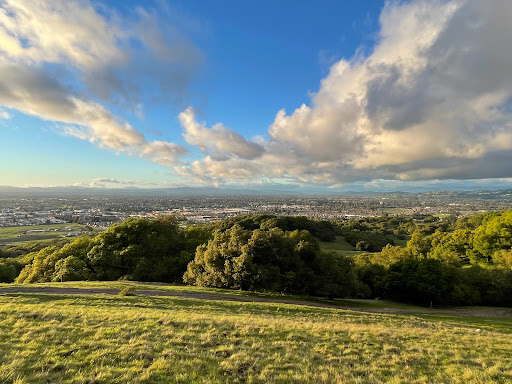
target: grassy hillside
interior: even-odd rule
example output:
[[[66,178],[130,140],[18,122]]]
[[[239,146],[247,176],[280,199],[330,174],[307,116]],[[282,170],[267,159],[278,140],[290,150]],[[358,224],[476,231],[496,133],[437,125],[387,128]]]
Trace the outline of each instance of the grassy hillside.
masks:
[[[363,253],[362,251],[356,251],[354,247],[349,243],[345,239],[343,236],[337,236],[335,241],[331,242],[327,242],[319,241],[320,246],[322,250],[327,252],[329,251],[333,251],[340,255],[351,255]]]
[[[331,242],[327,242],[319,241],[320,246],[323,251],[333,251],[340,255],[350,256],[359,254],[364,253],[369,253],[366,251],[356,251],[354,246],[347,242],[343,236],[337,236],[335,241]],[[396,236],[392,236],[395,245],[402,247],[406,247],[407,243],[410,239],[410,236],[408,236],[404,239],[400,239]]]
[[[0,382],[11,383],[48,382],[71,383],[227,383],[287,383],[448,382],[471,383],[494,382],[510,382],[512,378],[512,345],[509,341],[512,330],[512,319],[410,314],[369,313],[277,303],[261,303],[208,300],[202,298],[90,295],[24,294],[0,294]],[[203,290],[199,288],[140,285],[138,289],[169,290],[223,294],[223,290]],[[121,288],[123,283],[51,284],[58,287]]]

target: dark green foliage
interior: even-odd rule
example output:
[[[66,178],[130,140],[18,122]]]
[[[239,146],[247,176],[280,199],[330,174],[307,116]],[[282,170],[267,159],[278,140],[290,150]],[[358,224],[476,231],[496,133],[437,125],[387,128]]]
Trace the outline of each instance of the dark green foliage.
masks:
[[[59,242],[46,247],[35,246],[35,251],[16,257],[10,253],[0,258],[0,282],[15,282],[24,283],[54,281],[125,279],[147,281],[182,282],[202,286],[338,297],[382,297],[425,305],[480,305],[512,305],[512,211],[480,215],[455,221],[453,217],[440,219],[422,216],[417,223],[411,218],[372,218],[347,221],[334,226],[330,222],[315,221],[302,217],[282,217],[267,215],[249,215],[204,226],[179,227],[175,218],[167,217],[151,220],[131,218],[94,237],[83,236],[65,244]],[[358,250],[372,252],[349,257],[321,252],[317,239],[328,240],[341,233]],[[406,247],[393,246],[393,237],[411,235]]]
[[[351,259],[343,256],[339,256],[334,253],[320,253],[317,258],[314,267],[315,275],[310,283],[312,287],[311,294],[323,296],[333,299],[336,297],[365,297],[369,295],[370,291],[368,287],[358,281],[356,272]]]
[[[16,279],[16,283],[27,283],[53,281],[84,280],[90,277],[91,272],[86,263],[87,252],[92,248],[92,239],[83,235],[60,249],[51,246],[45,248],[34,254],[33,261],[25,266],[19,275]]]
[[[247,256],[242,254],[242,248],[248,240],[250,236],[250,232],[245,230],[239,225],[235,225],[224,232],[217,230],[214,234],[213,239],[209,241],[207,245],[202,245],[197,248],[195,259],[188,264],[187,270],[183,278],[186,283],[201,286],[241,288],[245,288],[244,284],[248,271],[248,265],[250,261]]]
[[[247,215],[224,220],[210,225],[211,230],[217,229],[224,230],[231,228],[236,223],[246,230],[252,230],[259,229],[266,230],[272,228],[279,228],[284,231],[305,230],[309,232],[315,237],[322,241],[334,241],[336,237],[336,227],[331,223],[327,221],[321,221],[311,220],[302,216],[294,217],[290,216],[256,215]]]
[[[454,267],[444,264],[440,261],[432,259],[406,259],[395,263],[391,265],[385,275],[378,284],[379,288],[383,295],[383,297],[395,300],[427,305],[431,302],[438,304],[449,304],[449,294],[453,291],[455,279],[454,278],[456,271]]]
[[[351,295],[355,282],[355,276],[349,260],[321,253],[317,241],[308,231],[298,230],[285,232],[278,227],[271,227],[267,230],[256,229],[252,231],[243,229],[240,225],[236,224],[223,232],[217,229],[212,240],[197,249],[195,260],[190,263],[184,277],[186,283],[202,286],[232,288],[250,290],[322,295],[336,297]]]
[[[114,225],[104,232],[91,239],[85,236],[80,237],[60,249],[53,247],[44,248],[35,255],[33,262],[25,267],[17,278],[15,282],[24,283],[52,281],[62,281],[96,279],[101,280],[113,280],[122,278],[145,281],[155,281],[180,282],[182,274],[191,258],[191,253],[187,251],[186,237],[178,227],[176,219],[172,217],[165,217],[152,220],[131,218],[122,223]]]
[[[352,229],[344,228],[340,231],[348,243],[349,243],[356,248],[356,250],[373,252],[377,252],[382,250],[382,248],[389,244],[394,246],[394,240],[388,235],[387,235],[381,231],[371,230],[373,231],[362,231],[358,229]]]
[[[411,233],[416,227],[411,218],[396,218],[383,216],[378,218],[367,218],[354,220],[350,220],[345,222],[339,223],[339,231],[346,241],[352,245],[357,251],[380,252],[387,244],[394,245],[393,235],[399,238],[405,238],[406,234]]]
[[[181,275],[189,260],[187,255],[182,254],[186,245],[184,237],[178,227],[176,219],[172,217],[164,217],[153,220],[135,219],[128,219],[123,223],[114,225],[94,239],[93,246],[87,255],[87,260],[95,277],[101,280],[114,280],[122,277],[132,280],[177,282],[181,280]]]
[[[0,283],[12,283],[18,275],[23,266],[18,260],[12,259],[0,259]]]
[[[367,298],[380,297],[428,306],[432,300],[434,305],[479,305],[508,306],[512,305],[512,271],[507,269],[487,269],[476,266],[465,268],[458,267],[453,264],[429,258],[415,258],[405,250],[401,255],[394,249],[399,247],[388,247],[381,254],[367,255],[358,255],[355,260],[355,267],[360,283],[368,287],[370,291]],[[387,267],[385,265],[394,258],[398,259]]]

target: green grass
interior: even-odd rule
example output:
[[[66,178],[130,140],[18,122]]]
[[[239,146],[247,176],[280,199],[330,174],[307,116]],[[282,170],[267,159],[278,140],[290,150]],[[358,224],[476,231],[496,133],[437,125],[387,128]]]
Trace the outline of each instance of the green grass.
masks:
[[[73,223],[61,224],[39,225],[29,226],[7,227],[0,227],[0,243],[10,244],[15,243],[24,243],[33,241],[48,240],[57,238],[67,234],[70,232],[88,232],[85,225]],[[26,232],[34,230],[44,230],[44,232]]]
[[[346,300],[338,299],[334,301],[323,298],[308,297],[270,292],[256,292],[216,288],[209,288],[192,286],[181,284],[172,284],[150,283],[127,281],[74,281],[70,282],[62,282],[34,283],[25,285],[21,284],[0,283],[0,288],[29,287],[29,288],[42,287],[74,288],[89,289],[116,289],[120,291],[129,290],[132,292],[141,291],[157,291],[166,292],[172,294],[200,294],[204,295],[213,294],[218,294],[251,298],[280,299],[295,301],[302,301],[307,300],[312,302],[325,303],[332,305],[351,307],[372,308],[397,308],[414,309],[419,307],[383,300],[360,300],[354,299]]]
[[[512,362],[512,319],[446,316],[378,314],[270,303],[249,303],[165,297],[12,294],[0,296],[0,383],[9,383],[253,383],[471,383],[510,382]],[[189,287],[157,286],[157,289],[193,289]],[[111,287],[103,283],[79,283],[86,286]]]
[[[396,246],[400,246],[400,247],[404,248],[407,246],[407,242],[410,240],[411,236],[409,235],[407,235],[405,239],[399,239],[398,237],[394,236],[393,235],[393,240]]]
[[[391,207],[387,208],[382,208],[381,211],[382,213],[397,214],[407,214],[411,212],[411,209],[406,208],[402,208]]]
[[[354,247],[349,243],[345,239],[343,236],[337,236],[335,241],[331,242],[327,242],[319,241],[320,247],[322,250],[327,252],[332,251],[336,252],[336,254],[347,256],[350,256],[362,253],[365,253],[362,251],[356,251]]]
[[[351,244],[347,242],[343,236],[337,236],[335,241],[331,242],[325,242],[321,241],[319,242],[322,249],[322,250],[329,251],[354,251],[355,249]]]
[[[333,250],[336,254],[344,256],[352,256],[363,253],[370,253],[367,251],[356,251],[354,247],[349,243],[345,239],[343,236],[337,236],[335,242],[319,242],[321,250],[328,252]],[[407,243],[411,237],[409,235],[404,239],[399,239],[395,236],[392,236],[394,241],[395,245],[402,247],[406,247]]]

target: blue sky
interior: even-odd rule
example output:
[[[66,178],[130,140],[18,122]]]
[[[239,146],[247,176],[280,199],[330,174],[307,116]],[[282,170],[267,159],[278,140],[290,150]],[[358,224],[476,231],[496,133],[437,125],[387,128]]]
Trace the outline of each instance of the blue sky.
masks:
[[[5,0],[0,6],[0,138],[2,144],[0,185],[27,186],[77,185],[114,187],[221,186],[249,186],[314,187],[327,190],[430,188],[434,189],[496,187],[511,187],[512,133],[512,51],[507,37],[512,33],[506,15],[512,14],[511,2],[500,0],[486,5],[476,0],[444,1],[317,1],[88,1],[54,0],[35,4],[28,0]]]

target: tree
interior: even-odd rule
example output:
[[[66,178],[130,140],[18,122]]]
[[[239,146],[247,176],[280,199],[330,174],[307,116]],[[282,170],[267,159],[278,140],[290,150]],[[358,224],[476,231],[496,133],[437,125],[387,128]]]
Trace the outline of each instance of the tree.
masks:
[[[382,290],[384,297],[396,300],[411,302],[423,305],[428,305],[432,302],[435,304],[447,304],[450,300],[450,295],[453,290],[454,284],[456,280],[454,276],[455,267],[444,264],[440,261],[432,259],[408,259],[399,261],[391,265],[385,276],[379,284]]]
[[[245,288],[247,284],[246,279],[249,273],[248,269],[252,259],[246,254],[242,256],[242,247],[247,243],[251,232],[244,230],[240,225],[236,224],[222,233],[219,229],[215,231],[212,240],[208,241],[207,245],[202,245],[197,248],[196,254],[194,260],[189,263],[186,271],[183,277],[183,281],[189,284],[208,287]]]
[[[191,255],[185,252],[186,246],[185,238],[174,217],[162,217],[154,220],[129,218],[122,223],[116,224],[92,239],[87,236],[82,236],[59,249],[55,247],[48,247],[43,249],[36,254],[31,264],[27,264],[15,281],[22,283],[91,279],[110,280],[125,278],[143,281],[157,281],[176,282],[180,281]]]
[[[15,262],[10,261],[12,260],[0,259],[0,283],[12,283],[18,275],[19,271]]]
[[[469,264],[470,260],[469,256],[473,247],[473,232],[468,229],[458,229],[451,233],[446,233],[437,231],[431,236],[432,248],[427,257],[429,257],[457,264]]]
[[[417,229],[412,235],[410,239],[407,244],[407,248],[415,258],[426,258],[429,251],[431,247],[431,242],[429,237],[424,235],[424,233]]]
[[[508,249],[510,250],[499,250],[495,251],[492,257],[493,265],[498,268],[508,270],[512,270],[512,250]]]
[[[492,257],[495,252],[501,250],[512,249],[512,211],[506,211],[482,224],[474,231],[473,246],[473,258],[475,262],[481,262],[486,264],[492,261]]]
[[[414,257],[409,249],[396,246],[388,245],[383,248],[381,252],[375,253],[370,259],[370,263],[381,265],[385,267],[389,267],[390,265],[399,261],[410,259]]]

